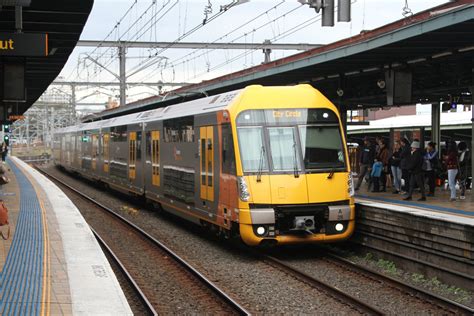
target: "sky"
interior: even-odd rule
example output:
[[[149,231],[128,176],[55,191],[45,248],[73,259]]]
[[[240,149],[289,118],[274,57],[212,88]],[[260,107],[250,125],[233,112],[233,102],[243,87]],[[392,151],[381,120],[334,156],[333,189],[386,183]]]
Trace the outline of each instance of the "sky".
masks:
[[[232,0],[156,0],[153,6],[153,0],[95,0],[94,6],[80,39],[87,40],[119,40],[205,42],[232,42],[261,43],[267,39],[277,43],[299,43],[326,44],[358,34],[363,30],[370,30],[400,19],[408,12],[416,13],[447,2],[438,0],[352,0],[352,22],[336,22],[335,27],[322,27],[317,13],[306,5],[302,5],[296,0],[251,0],[233,7],[223,13],[219,13],[220,7],[232,3]],[[260,64],[263,60],[264,56],[261,50],[200,50],[196,51],[181,49],[127,49],[127,68],[128,82],[198,82]],[[78,47],[74,51],[57,80],[80,81],[117,81],[111,73],[118,73],[117,49],[99,49]],[[115,98],[118,93],[117,89],[94,88],[80,88],[78,95],[82,102],[90,103],[105,102],[109,97]],[[157,89],[140,87],[127,90],[128,102],[158,94]],[[297,53],[297,51],[279,51],[273,50],[271,58],[276,59]],[[85,57],[89,56],[104,66],[111,72],[104,70]],[[206,9],[208,22],[203,25]],[[196,31],[188,34],[195,27]]]

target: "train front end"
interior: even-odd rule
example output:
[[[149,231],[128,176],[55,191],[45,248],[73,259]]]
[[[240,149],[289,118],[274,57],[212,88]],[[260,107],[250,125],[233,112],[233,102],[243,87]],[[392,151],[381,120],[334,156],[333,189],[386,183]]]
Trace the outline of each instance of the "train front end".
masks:
[[[353,182],[351,174],[346,143],[339,115],[335,106],[317,90],[306,84],[292,87],[270,87],[252,86],[246,89],[241,99],[231,109],[237,164],[238,188],[239,197],[238,206],[240,236],[247,245],[264,245],[335,242],[347,239],[353,232],[355,215]]]

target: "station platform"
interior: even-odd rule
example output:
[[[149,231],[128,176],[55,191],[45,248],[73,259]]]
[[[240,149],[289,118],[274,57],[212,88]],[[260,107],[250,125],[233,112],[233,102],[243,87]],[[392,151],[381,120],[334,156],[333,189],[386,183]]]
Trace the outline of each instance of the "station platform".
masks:
[[[1,188],[0,195],[8,209],[11,234],[8,240],[0,239],[0,315],[133,315],[118,281],[105,256],[87,224],[75,206],[60,189],[38,172],[17,158],[11,157],[6,161],[7,176],[12,180]],[[6,225],[1,228],[6,236]]]
[[[406,270],[440,280],[446,283],[469,290],[474,292],[474,204],[471,200],[471,191],[466,192],[466,200],[449,201],[449,191],[442,188],[436,188],[435,197],[427,197],[427,201],[416,201],[420,196],[420,192],[414,192],[412,201],[404,201],[401,194],[393,194],[391,188],[387,188],[387,192],[368,192],[365,182],[356,193],[356,230],[352,240],[371,252],[377,254],[379,258],[393,261]]]

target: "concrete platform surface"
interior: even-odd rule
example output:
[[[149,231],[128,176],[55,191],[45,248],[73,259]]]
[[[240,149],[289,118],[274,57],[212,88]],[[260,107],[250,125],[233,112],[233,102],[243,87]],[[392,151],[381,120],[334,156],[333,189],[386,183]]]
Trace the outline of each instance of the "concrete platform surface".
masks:
[[[133,315],[119,283],[106,258],[85,221],[75,206],[60,189],[38,172],[17,158],[11,156],[6,164],[9,169],[7,176],[12,180],[2,188],[0,194],[9,210],[11,233],[10,240],[0,240],[0,315]],[[4,226],[1,231],[6,231]]]

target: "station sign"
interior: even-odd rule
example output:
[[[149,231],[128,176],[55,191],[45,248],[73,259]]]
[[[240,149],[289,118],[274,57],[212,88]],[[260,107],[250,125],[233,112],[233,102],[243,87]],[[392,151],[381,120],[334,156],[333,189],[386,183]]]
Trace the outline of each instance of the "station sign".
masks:
[[[23,115],[10,115],[9,117],[9,121],[24,120],[25,118],[25,116]]]
[[[34,57],[41,56],[48,56],[48,34],[15,33],[4,33],[0,32],[0,56],[23,56],[28,57],[30,56]]]

